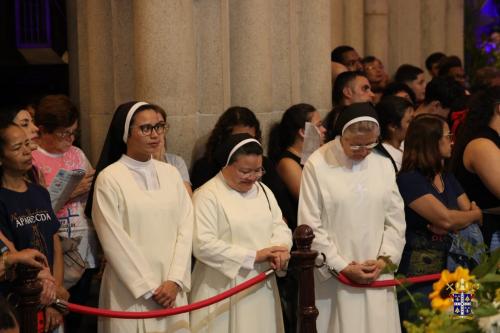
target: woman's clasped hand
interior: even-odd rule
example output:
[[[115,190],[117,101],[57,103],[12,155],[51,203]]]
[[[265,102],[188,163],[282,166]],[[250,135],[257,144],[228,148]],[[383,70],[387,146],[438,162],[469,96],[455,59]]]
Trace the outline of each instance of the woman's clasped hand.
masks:
[[[288,249],[284,246],[271,246],[257,251],[255,262],[263,262],[268,261],[273,269],[278,270],[282,270],[286,269],[288,261],[290,258],[290,254]]]
[[[373,282],[378,279],[378,278],[384,269],[386,265],[385,261],[381,259],[376,260],[367,260],[362,263],[359,263],[355,261],[350,262],[341,272],[344,275],[350,279],[350,280],[359,284],[368,284]]]

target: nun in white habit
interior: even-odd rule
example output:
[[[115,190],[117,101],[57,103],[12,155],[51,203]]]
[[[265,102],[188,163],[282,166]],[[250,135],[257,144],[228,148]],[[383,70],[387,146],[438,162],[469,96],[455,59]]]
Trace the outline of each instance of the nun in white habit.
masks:
[[[120,105],[114,114],[96,171],[96,179],[91,190],[93,200],[87,204],[88,214],[91,210],[93,221],[107,260],[101,283],[99,306],[106,309],[141,312],[183,305],[187,304],[187,293],[190,287],[190,278],[193,214],[191,201],[185,189],[179,172],[171,165],[154,160],[150,157],[158,148],[165,130],[164,123],[159,123],[157,115],[151,105],[143,102],[131,102]],[[189,314],[176,316],[154,319],[117,319],[98,317],[98,333],[175,332],[189,332]]]
[[[393,278],[392,274],[382,274],[387,263],[399,264],[405,241],[405,229],[404,206],[395,181],[394,169],[389,159],[372,150],[378,143],[379,127],[375,110],[370,103],[357,103],[345,108],[339,116],[336,125],[338,136],[312,154],[305,165],[302,178],[298,212],[298,224],[308,224],[316,234],[311,248],[325,254],[327,266],[333,271],[342,273],[352,281],[364,284],[380,279]],[[343,285],[335,279],[330,271],[325,266],[315,271],[316,305],[319,310],[317,325],[319,333],[329,333],[400,332],[400,325],[395,288],[356,288]]]
[[[279,270],[284,268],[289,258],[289,251],[292,245],[291,232],[283,220],[281,212],[274,196],[267,186],[258,181],[264,172],[262,165],[262,148],[259,142],[247,134],[237,134],[232,136],[215,151],[219,165],[225,165],[219,173],[195,192],[193,199],[195,215],[195,224],[193,242],[193,252],[197,260],[193,273],[193,286],[190,298],[193,302],[216,295],[270,268]],[[279,296],[274,274],[265,281],[226,300],[193,312],[191,316],[191,332],[231,333],[260,332],[272,333],[284,331]]]

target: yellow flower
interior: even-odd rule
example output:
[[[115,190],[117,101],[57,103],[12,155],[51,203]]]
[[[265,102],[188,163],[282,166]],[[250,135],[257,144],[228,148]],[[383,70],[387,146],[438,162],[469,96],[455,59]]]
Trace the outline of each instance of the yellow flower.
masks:
[[[429,295],[429,299],[431,299],[431,304],[432,308],[443,312],[450,308],[453,304],[453,300],[449,296],[452,291],[452,288],[455,288],[455,283],[463,278],[465,282],[469,281],[474,280],[475,277],[473,275],[469,275],[469,270],[463,268],[459,266],[455,271],[456,272],[451,273],[447,270],[442,271],[440,280],[433,284],[433,291]]]

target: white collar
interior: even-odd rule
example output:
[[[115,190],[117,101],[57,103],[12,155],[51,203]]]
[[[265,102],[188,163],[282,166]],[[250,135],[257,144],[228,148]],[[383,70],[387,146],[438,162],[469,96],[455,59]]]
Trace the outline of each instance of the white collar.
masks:
[[[136,160],[125,154],[123,154],[120,159],[120,163],[121,162],[130,168],[135,170],[142,169],[150,168],[153,166],[154,162],[152,158],[148,159],[150,160],[144,162]]]
[[[350,169],[354,171],[358,171],[365,168],[366,164],[366,160],[369,156],[369,155],[360,161],[356,161],[349,158],[345,153],[341,144],[339,135],[333,141],[329,142],[325,148],[325,161],[332,167],[344,167]]]

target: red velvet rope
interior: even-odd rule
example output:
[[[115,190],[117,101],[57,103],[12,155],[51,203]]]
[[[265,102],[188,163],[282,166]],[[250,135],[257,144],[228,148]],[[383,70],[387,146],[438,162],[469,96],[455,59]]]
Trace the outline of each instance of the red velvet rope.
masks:
[[[273,273],[273,270],[268,270],[222,293],[198,302],[174,308],[165,309],[142,312],[134,312],[118,311],[96,308],[70,303],[64,303],[69,311],[85,314],[116,318],[133,319],[137,319],[154,318],[175,315],[196,310],[213,304],[232,296],[237,293],[265,280],[267,276]]]
[[[213,304],[232,296],[237,293],[265,280],[268,276],[274,272],[273,270],[268,270],[222,293],[198,302],[174,308],[149,311],[145,312],[134,312],[118,311],[96,308],[65,302],[64,303],[69,311],[85,314],[105,317],[129,319],[141,319],[162,317],[175,315],[196,310]],[[369,284],[359,284],[351,282],[348,278],[341,274],[337,278],[342,283],[353,287],[366,288],[377,288],[395,286],[404,283],[417,283],[431,281],[439,279],[441,275],[440,273],[433,274],[407,278],[376,281]]]
[[[363,288],[378,288],[395,286],[399,285],[403,283],[418,283],[432,281],[437,280],[441,277],[441,273],[435,273],[437,274],[432,274],[413,277],[398,279],[391,279],[387,280],[375,281],[369,284],[360,284],[350,281],[347,277],[342,274],[340,274],[337,278],[340,282],[346,285],[354,287]]]

